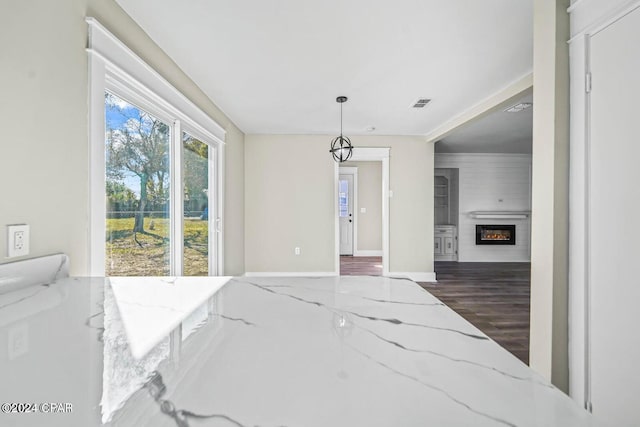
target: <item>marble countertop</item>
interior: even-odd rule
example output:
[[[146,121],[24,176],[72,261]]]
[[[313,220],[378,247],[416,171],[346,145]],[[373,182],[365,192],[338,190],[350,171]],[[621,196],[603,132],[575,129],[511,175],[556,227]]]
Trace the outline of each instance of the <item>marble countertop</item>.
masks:
[[[0,414],[1,426],[244,426],[248,427],[381,426],[595,426],[591,416],[556,388],[416,284],[408,280],[373,277],[289,278],[251,278],[187,278],[141,279],[67,278],[48,285],[31,286],[0,295],[0,402],[35,404],[39,412]]]

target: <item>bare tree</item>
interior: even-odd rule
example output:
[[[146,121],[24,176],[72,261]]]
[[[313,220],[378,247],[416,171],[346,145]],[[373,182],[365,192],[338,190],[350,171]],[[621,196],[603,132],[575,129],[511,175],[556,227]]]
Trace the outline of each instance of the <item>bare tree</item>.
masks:
[[[133,232],[144,232],[144,213],[151,193],[155,199],[166,199],[166,184],[168,177],[169,155],[169,126],[144,111],[129,105],[113,95],[107,93],[105,97],[107,108],[115,114],[120,114],[122,118],[118,126],[108,125],[106,143],[106,161],[107,177],[122,179],[128,171],[139,178],[140,188],[140,198],[135,216]]]

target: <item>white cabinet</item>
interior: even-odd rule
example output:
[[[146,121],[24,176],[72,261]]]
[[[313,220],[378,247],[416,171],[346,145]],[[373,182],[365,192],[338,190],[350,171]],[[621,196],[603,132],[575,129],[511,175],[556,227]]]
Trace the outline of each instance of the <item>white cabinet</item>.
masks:
[[[434,174],[434,225],[443,224],[458,225],[458,208],[459,202],[458,198],[459,188],[459,170],[456,168],[436,168]]]
[[[456,226],[450,225],[442,225],[440,226],[436,225],[434,229],[434,261],[457,261],[457,230]]]
[[[444,254],[447,255],[451,255],[455,253],[454,244],[454,237],[452,236],[446,236],[444,240]]]
[[[434,216],[436,224],[446,224],[450,223],[450,208],[449,203],[450,191],[449,187],[450,179],[448,170],[439,170],[434,177]]]

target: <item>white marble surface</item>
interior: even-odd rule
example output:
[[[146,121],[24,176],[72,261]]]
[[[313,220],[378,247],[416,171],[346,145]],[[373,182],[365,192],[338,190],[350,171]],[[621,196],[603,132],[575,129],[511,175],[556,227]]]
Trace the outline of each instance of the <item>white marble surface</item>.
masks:
[[[63,254],[56,254],[46,256],[27,259],[0,264],[0,294],[35,285],[45,285],[61,278],[68,277],[69,265],[69,259],[67,255]]]
[[[475,426],[583,426],[598,425],[583,409],[423,289],[409,280],[368,277],[316,278],[253,278],[232,279],[170,333],[160,324],[165,337],[140,360],[132,355],[116,293],[106,279],[64,279],[48,287],[64,298],[0,327],[0,339],[6,341],[18,334],[26,334],[27,348],[10,359],[0,352],[0,402],[72,402],[72,414],[0,414],[1,426],[202,426]],[[0,310],[29,310],[28,298],[0,302]],[[0,341],[3,348],[14,344]]]
[[[166,337],[215,293],[232,278],[220,275],[219,277],[112,277],[108,279],[123,323],[132,355],[138,359],[142,358],[155,346]]]

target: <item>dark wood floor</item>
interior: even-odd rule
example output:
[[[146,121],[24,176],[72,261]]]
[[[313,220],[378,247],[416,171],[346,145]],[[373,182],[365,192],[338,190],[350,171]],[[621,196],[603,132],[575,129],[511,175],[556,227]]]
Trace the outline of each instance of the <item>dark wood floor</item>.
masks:
[[[475,263],[435,262],[435,269],[438,283],[420,283],[420,285],[521,360],[528,365],[529,349],[530,271],[530,263]]]
[[[521,360],[528,365],[529,351],[530,270],[530,263],[477,263],[435,262],[435,267],[438,283],[418,283],[424,288]],[[362,257],[340,256],[340,275],[382,275],[382,257]]]
[[[340,275],[365,275],[382,276],[382,257],[364,257],[344,256],[340,256]]]

